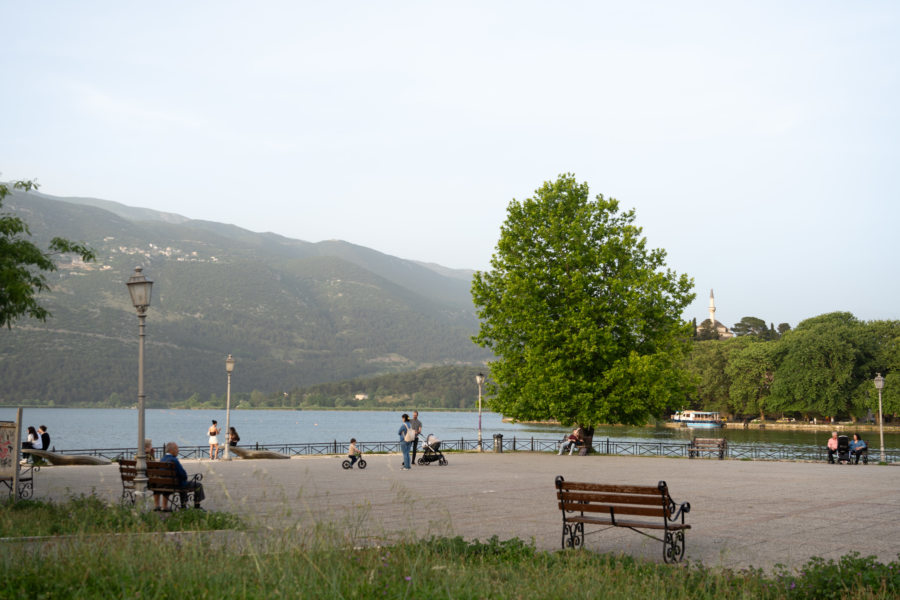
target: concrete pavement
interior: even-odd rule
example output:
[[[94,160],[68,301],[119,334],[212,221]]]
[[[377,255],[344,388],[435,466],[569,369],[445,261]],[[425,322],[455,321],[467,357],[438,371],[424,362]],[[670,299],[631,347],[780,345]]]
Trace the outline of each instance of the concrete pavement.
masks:
[[[203,472],[207,498],[204,508],[233,512],[270,531],[307,530],[317,523],[335,522],[352,530],[356,539],[381,540],[404,534],[424,538],[434,535],[460,535],[468,539],[521,538],[547,550],[560,548],[561,516],[556,504],[554,478],[624,484],[654,485],[665,479],[675,502],[689,501],[686,559],[711,566],[772,568],[777,562],[797,568],[813,556],[836,559],[853,550],[885,562],[897,559],[900,552],[900,470],[895,466],[851,466],[820,463],[605,456],[582,457],[520,452],[499,454],[448,453],[449,466],[417,466],[403,472],[399,455],[366,455],[368,469],[343,470],[340,463],[344,456],[295,457],[290,460],[183,461],[188,473]],[[122,492],[117,466],[45,466],[35,476],[35,499],[62,499],[68,494],[94,493],[115,502]],[[628,530],[614,529],[586,536],[586,548],[603,552],[620,551],[662,562],[662,544]]]

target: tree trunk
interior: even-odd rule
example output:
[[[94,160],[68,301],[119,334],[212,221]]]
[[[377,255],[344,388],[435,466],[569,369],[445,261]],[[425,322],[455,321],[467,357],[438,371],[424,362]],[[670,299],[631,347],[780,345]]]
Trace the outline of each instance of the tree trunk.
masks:
[[[588,453],[592,453],[592,449],[594,430],[593,426],[588,427],[588,426],[579,425],[581,431],[581,435],[584,445],[587,449]]]

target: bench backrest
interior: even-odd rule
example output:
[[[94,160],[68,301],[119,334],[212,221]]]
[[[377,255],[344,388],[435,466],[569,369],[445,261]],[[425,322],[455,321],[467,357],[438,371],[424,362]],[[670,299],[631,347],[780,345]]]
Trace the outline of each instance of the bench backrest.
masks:
[[[704,438],[694,437],[692,443],[698,445],[710,445],[723,446],[727,443],[725,438]]]
[[[585,513],[589,512],[619,515],[634,515],[670,519],[675,511],[675,506],[669,495],[666,481],[661,481],[655,486],[615,485],[567,481],[559,475],[556,479],[558,506],[561,510]]]
[[[146,475],[148,479],[148,487],[152,489],[158,488],[167,489],[172,489],[178,487],[177,475],[174,463],[169,462],[147,461],[146,466]],[[120,473],[124,487],[133,487],[133,481],[137,473],[135,460],[120,459],[119,464]]]

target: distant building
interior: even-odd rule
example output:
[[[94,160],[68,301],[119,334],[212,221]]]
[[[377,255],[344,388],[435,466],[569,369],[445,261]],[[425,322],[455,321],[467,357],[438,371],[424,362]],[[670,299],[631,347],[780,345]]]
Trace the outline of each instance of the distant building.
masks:
[[[709,303],[709,318],[705,320],[697,326],[696,333],[698,337],[709,339],[710,337],[718,339],[728,339],[734,337],[734,333],[726,326],[715,318],[715,313],[714,294],[711,288]],[[715,336],[703,335],[710,331],[716,334]]]
[[[368,400],[369,397],[368,394],[363,393],[359,393],[354,396],[354,399],[358,401]]]

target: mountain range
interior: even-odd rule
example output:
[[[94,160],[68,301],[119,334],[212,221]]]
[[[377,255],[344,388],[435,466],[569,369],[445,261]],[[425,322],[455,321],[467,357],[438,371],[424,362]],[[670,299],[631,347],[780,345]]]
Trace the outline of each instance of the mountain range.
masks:
[[[4,202],[3,211],[17,214],[28,223],[35,243],[45,248],[53,235],[85,243],[96,251],[97,260],[86,264],[70,256],[59,256],[58,270],[47,275],[52,291],[41,295],[41,301],[54,315],[45,323],[24,318],[0,334],[0,404],[13,405],[24,400],[59,406],[99,402],[113,394],[137,397],[138,321],[125,284],[138,264],[154,283],[146,324],[145,385],[148,405],[165,405],[197,393],[221,395],[225,386],[225,357],[231,353],[238,362],[232,378],[233,392],[258,390],[269,393],[317,384],[444,365],[482,365],[490,354],[470,341],[478,326],[469,290],[472,272],[398,258],[343,241],[307,242],[269,233],[257,233],[232,225],[198,220],[100,199],[55,197],[40,193],[15,191]]]

